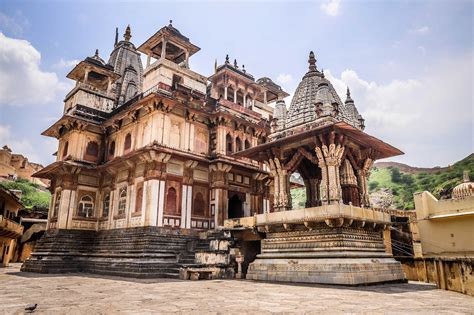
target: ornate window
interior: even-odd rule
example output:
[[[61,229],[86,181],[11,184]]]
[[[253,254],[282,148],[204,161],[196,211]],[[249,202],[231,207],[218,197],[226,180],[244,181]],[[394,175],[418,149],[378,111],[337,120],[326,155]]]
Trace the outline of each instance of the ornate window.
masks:
[[[193,213],[198,216],[205,216],[206,211],[206,207],[203,195],[199,192],[195,195],[193,205]]]
[[[142,207],[143,191],[143,185],[140,185],[137,190],[136,196],[135,207],[135,212],[137,213],[141,212]]]
[[[68,152],[68,142],[67,140],[63,148],[62,154],[62,158],[65,158],[67,156]]]
[[[82,196],[79,202],[77,214],[80,217],[88,218],[93,216],[94,208],[94,198],[89,195],[86,195]]]
[[[124,215],[125,215],[127,199],[127,186],[120,188],[119,193],[118,213],[119,216]]]
[[[94,157],[97,157],[99,152],[99,147],[97,142],[93,141],[92,141],[88,143],[86,150],[86,155]]]
[[[242,149],[242,142],[239,136],[238,138],[237,136],[236,141],[236,152],[241,151]]]
[[[167,192],[166,201],[166,207],[165,212],[169,214],[176,214],[177,212],[177,192],[175,188],[174,187],[170,187]]]
[[[102,217],[107,218],[109,214],[110,206],[110,193],[107,193],[104,198],[103,203],[103,208]]]
[[[226,154],[228,154],[228,155],[233,153],[233,143],[232,136],[229,134],[227,134],[226,137]]]
[[[61,195],[61,191],[57,191],[56,193],[56,197],[53,209],[52,217],[56,217],[58,215],[59,211]]]
[[[130,133],[129,133],[125,136],[124,147],[124,153],[127,153],[131,148],[131,146],[132,138]]]
[[[109,158],[113,158],[115,154],[115,141],[112,141],[109,146],[109,150],[108,152]]]

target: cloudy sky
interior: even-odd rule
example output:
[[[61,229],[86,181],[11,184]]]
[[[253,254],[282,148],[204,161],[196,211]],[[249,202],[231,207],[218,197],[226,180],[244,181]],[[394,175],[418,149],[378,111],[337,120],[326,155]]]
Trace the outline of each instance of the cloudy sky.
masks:
[[[256,77],[270,76],[292,94],[307,69],[308,52],[314,49],[319,63],[343,99],[348,84],[358,108],[366,120],[366,132],[394,145],[404,151],[406,155],[390,159],[417,166],[444,166],[461,159],[473,152],[473,18],[474,6],[472,1],[359,1],[329,0],[305,2],[289,1],[154,2],[72,1],[4,1],[0,1],[0,145],[8,144],[13,150],[27,155],[33,161],[47,164],[53,162],[57,144],[55,139],[44,137],[39,134],[62,115],[64,97],[74,84],[64,77],[77,61],[92,55],[97,47],[102,57],[107,60],[113,46],[115,27],[119,27],[121,35],[128,23],[132,28],[132,40],[137,46],[172,19],[174,26],[202,49],[191,60],[191,69],[206,75],[212,74],[215,58],[222,64],[227,53]]]

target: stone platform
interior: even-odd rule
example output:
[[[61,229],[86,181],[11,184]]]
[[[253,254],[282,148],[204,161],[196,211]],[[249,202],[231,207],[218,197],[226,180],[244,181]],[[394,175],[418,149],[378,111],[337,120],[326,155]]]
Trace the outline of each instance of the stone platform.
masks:
[[[32,255],[23,265],[21,271],[48,273],[83,272],[100,274],[141,278],[178,278],[180,268],[187,264],[194,264],[195,256],[195,250],[199,245],[199,238],[195,232],[188,230],[178,230],[151,227],[107,230],[97,232],[84,230],[50,230],[39,240]]]
[[[367,209],[346,205],[339,204],[311,208],[263,214],[251,218],[245,218],[236,223],[243,227],[251,227],[267,235],[261,242],[261,251],[256,260],[249,265],[247,279],[269,281],[351,285],[358,285],[375,283],[404,281],[404,275],[401,266],[385,249],[382,234],[384,229],[390,222],[390,214],[373,209]],[[228,222],[227,228],[231,228],[232,223]]]

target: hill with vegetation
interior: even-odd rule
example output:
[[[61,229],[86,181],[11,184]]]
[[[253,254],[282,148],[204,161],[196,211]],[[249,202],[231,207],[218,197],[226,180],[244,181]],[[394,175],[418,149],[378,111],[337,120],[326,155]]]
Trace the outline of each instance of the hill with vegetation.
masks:
[[[50,201],[51,195],[49,191],[43,188],[37,184],[32,183],[24,179],[19,178],[14,181],[6,181],[0,182],[0,187],[12,190],[19,190],[22,192],[21,201],[27,209],[35,208],[42,209],[48,209]]]
[[[393,197],[392,208],[403,209],[414,209],[413,194],[417,192],[428,191],[432,193],[437,199],[450,198],[452,190],[455,186],[462,182],[463,178],[463,171],[467,170],[474,175],[474,154],[472,154],[462,160],[444,168],[436,167],[431,169],[410,167],[402,164],[401,166],[384,164],[380,163],[375,165],[371,173],[368,184],[371,195],[376,194],[381,191],[391,193]]]

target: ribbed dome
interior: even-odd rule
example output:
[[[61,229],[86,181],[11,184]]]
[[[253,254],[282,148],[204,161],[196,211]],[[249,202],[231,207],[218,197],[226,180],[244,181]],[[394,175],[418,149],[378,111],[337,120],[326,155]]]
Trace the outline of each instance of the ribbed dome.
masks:
[[[313,52],[310,52],[309,59],[309,70],[304,76],[297,88],[291,102],[286,119],[286,128],[289,128],[315,121],[320,118],[327,117],[332,117],[338,120],[345,121],[358,128],[363,128],[361,123],[358,119],[362,119],[355,108],[353,101],[350,102],[350,112],[346,114],[346,107],[341,101],[331,82],[325,78],[324,73],[319,71],[316,66],[316,59]]]
[[[455,199],[459,199],[474,196],[474,183],[470,181],[468,171],[464,171],[463,177],[464,181],[460,184],[455,187],[452,192],[452,198]]]
[[[140,56],[134,45],[130,40],[131,36],[131,31],[130,26],[127,26],[124,36],[124,40],[117,42],[117,39],[113,50],[107,63],[112,66],[115,72],[121,76],[115,84],[113,90],[116,95],[116,101],[117,105],[121,105],[142,91],[143,72],[143,68]]]

